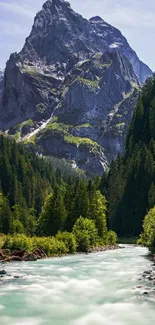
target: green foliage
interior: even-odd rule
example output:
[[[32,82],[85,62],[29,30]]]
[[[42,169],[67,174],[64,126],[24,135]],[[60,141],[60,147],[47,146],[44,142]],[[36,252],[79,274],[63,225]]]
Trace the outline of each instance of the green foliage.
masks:
[[[57,239],[53,237],[43,237],[41,238],[37,237],[33,237],[31,238],[24,235],[18,234],[19,235],[9,236],[11,235],[6,236],[6,237],[3,244],[3,248],[12,250],[16,250],[23,249],[27,252],[31,252],[38,248],[42,249],[49,257],[51,256],[55,256],[67,254],[69,252],[64,242]]]
[[[90,220],[86,218],[80,217],[76,222],[73,228],[73,233],[75,236],[77,243],[79,252],[80,251],[87,252],[90,246],[96,246],[98,240],[98,236],[97,229],[96,229],[94,221]]]
[[[64,137],[64,141],[68,142],[66,143],[71,143],[79,146],[82,145],[92,147],[92,150],[99,147],[99,144],[96,142],[88,138],[81,137],[75,136],[70,133],[74,128],[72,125],[70,125],[58,122],[53,122],[53,120],[47,124],[46,128],[40,131],[35,138],[37,142],[38,138],[39,140],[44,137],[48,136],[50,130],[52,130],[56,132],[54,133],[58,136],[60,135]],[[87,127],[89,126],[89,124],[86,124],[78,126],[75,128]]]
[[[108,231],[106,240],[106,244],[109,245],[115,245],[117,241],[117,236],[115,232],[113,231]]]
[[[89,86],[93,88],[98,88],[99,86],[99,81],[97,80],[92,80],[86,79],[79,77],[78,76],[77,80],[88,86]]]
[[[11,212],[9,205],[9,203],[8,199],[4,197],[4,196],[1,191],[0,194],[0,232],[6,234],[8,233],[10,228],[12,215]]]
[[[33,250],[33,246],[32,239],[27,237],[23,234],[17,234],[13,236],[7,235],[6,237],[2,248],[13,250],[18,250],[23,249],[27,252],[28,252]]]
[[[65,244],[65,242],[61,241],[56,238],[52,237],[41,237],[43,238],[36,237],[32,237],[32,239],[33,249],[40,248],[46,253],[48,257],[56,256],[60,255],[64,255],[68,253],[69,253],[69,251]]]
[[[89,214],[90,218],[94,220],[96,227],[97,228],[99,237],[101,237],[103,241],[105,240],[106,242],[107,232],[107,226],[106,211],[107,209],[106,204],[106,200],[104,196],[103,197],[100,191],[95,191],[91,196],[90,205],[90,209]]]
[[[128,133],[126,141],[126,149],[124,158],[118,156],[117,161],[112,162],[110,168],[106,184],[101,186],[101,191],[105,192],[108,202],[108,223],[109,227],[118,233],[119,237],[137,237],[142,230],[142,226],[144,218],[150,208],[152,208],[155,204],[155,135],[154,131],[155,121],[155,77],[148,79],[140,94],[138,101]]]
[[[13,234],[24,234],[24,227],[22,223],[18,220],[13,220],[10,228],[10,232]]]
[[[138,243],[142,244],[150,248],[150,250],[153,246],[153,244],[155,236],[155,207],[149,211],[144,220],[143,227],[143,233],[141,235],[139,241],[138,239]]]
[[[40,247],[46,252],[48,256],[55,256],[70,253],[74,253],[78,248],[78,251],[88,251],[90,246],[94,246],[99,244],[104,245],[115,242],[113,236],[108,234],[106,214],[106,200],[99,190],[104,182],[104,177],[101,182],[100,177],[96,177],[96,179],[87,181],[82,173],[73,171],[61,161],[61,165],[57,160],[39,158],[35,153],[28,151],[23,144],[16,144],[13,140],[8,137],[0,136],[0,183],[1,187],[0,194],[0,232],[6,234],[13,234],[6,236],[4,247],[12,249],[25,249],[25,251],[32,251]],[[35,237],[37,235],[42,237]]]
[[[66,246],[69,253],[75,253],[77,248],[77,245],[76,240],[73,234],[74,233],[64,232],[60,232],[56,235],[56,239],[58,239],[60,241],[64,242]]]
[[[43,207],[38,223],[38,234],[42,235],[51,236],[55,236],[59,230],[62,230],[64,226],[66,219],[66,211],[65,206],[63,200],[63,196],[61,192],[60,186],[56,186],[53,191],[53,193],[48,196]]]

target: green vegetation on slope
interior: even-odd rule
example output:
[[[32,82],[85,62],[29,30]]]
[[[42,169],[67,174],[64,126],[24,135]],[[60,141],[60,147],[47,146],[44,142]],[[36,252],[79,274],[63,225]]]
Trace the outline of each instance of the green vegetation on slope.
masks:
[[[98,88],[99,86],[99,81],[97,80],[93,80],[85,79],[81,77],[77,77],[79,78],[75,79],[81,82],[85,85],[89,86],[93,88]]]
[[[74,176],[71,174],[62,178],[60,169],[53,171],[51,165],[50,160],[47,161],[42,158],[38,157],[33,153],[28,151],[23,144],[17,144],[12,140],[7,137],[0,136],[0,182],[1,186],[0,193],[0,232],[10,236],[4,237],[4,242],[3,247],[12,249],[23,248],[27,251],[31,251],[36,247],[43,248],[49,256],[65,254],[77,250],[87,251],[90,246],[113,244],[116,240],[116,235],[108,231],[107,227],[106,206],[106,200],[99,190],[99,184],[98,179],[87,181]],[[35,238],[37,236],[42,238]]]
[[[124,158],[119,156],[111,165],[110,170],[108,175],[103,175],[101,182],[101,189],[102,193],[106,194],[107,200],[109,201],[108,208],[108,220],[110,228],[116,231],[120,237],[137,237],[142,230],[142,226],[144,218],[147,213],[155,204],[155,77],[148,80],[146,84],[142,89],[128,133],[126,143],[126,150]]]
[[[48,123],[45,129],[44,129],[37,135],[36,139],[39,138],[39,140],[43,136],[45,139],[49,132],[49,130],[58,131],[57,135],[61,134],[64,138],[64,140],[65,142],[74,144],[78,146],[82,145],[86,146],[90,146],[93,148],[95,148],[100,147],[98,143],[88,138],[81,137],[75,136],[70,133],[75,128],[71,125],[69,125],[55,121],[56,122],[52,121]],[[91,125],[87,124],[83,124],[83,125],[76,126],[76,128],[84,127],[88,127]]]

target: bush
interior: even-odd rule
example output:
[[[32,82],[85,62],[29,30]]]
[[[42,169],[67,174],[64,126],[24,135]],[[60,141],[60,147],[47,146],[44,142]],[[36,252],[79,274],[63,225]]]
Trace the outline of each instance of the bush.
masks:
[[[48,257],[52,256],[63,255],[67,254],[69,252],[64,242],[63,242],[59,240],[54,237],[32,237],[33,246],[36,248],[40,248],[46,253]]]
[[[155,251],[153,249],[155,242],[154,240],[155,236],[155,207],[152,209],[151,209],[145,217],[143,225],[143,232],[140,237],[140,238],[137,243],[148,247],[151,251]]]
[[[107,239],[106,244],[109,245],[115,245],[117,241],[117,234],[113,231],[108,231],[107,234]]]
[[[78,248],[78,251],[84,252],[88,251],[89,247],[92,246],[96,246],[96,245],[98,241],[98,234],[94,221],[81,217],[76,221],[76,222],[73,228],[73,233],[76,239],[77,244]]]
[[[60,255],[64,255],[68,253],[69,252],[64,242],[61,241],[53,237],[33,237],[31,238],[24,235],[21,235],[17,234],[19,235],[14,236],[16,235],[10,236],[11,235],[6,236],[4,243],[2,248],[6,248],[12,250],[18,250],[23,249],[27,252],[29,252],[33,251],[38,248],[40,248],[50,257]]]
[[[56,235],[56,239],[58,239],[60,241],[64,242],[67,248],[69,253],[75,253],[77,248],[77,245],[75,237],[73,234],[74,233],[64,232],[60,232]]]
[[[4,243],[2,248],[13,250],[18,250],[23,249],[28,252],[33,250],[33,246],[32,239],[25,236],[26,235],[20,234],[16,234],[18,235],[9,236],[11,235],[6,236]]]

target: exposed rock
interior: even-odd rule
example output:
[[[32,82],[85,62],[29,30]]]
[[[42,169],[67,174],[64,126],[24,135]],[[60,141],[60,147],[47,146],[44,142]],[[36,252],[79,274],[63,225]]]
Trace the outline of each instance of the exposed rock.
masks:
[[[37,259],[37,255],[34,253],[27,253],[29,254],[25,254],[22,259],[22,261],[36,261]]]
[[[23,260],[20,258],[22,257],[12,255],[12,256],[7,257],[5,260],[5,262],[15,262]]]
[[[2,69],[0,69],[0,98],[2,93],[3,87],[3,83],[4,73]]]
[[[0,272],[1,277],[3,275],[7,275],[7,272],[5,270],[3,270],[1,271]]]
[[[45,154],[67,159],[73,162],[75,166],[84,169],[89,175],[100,174],[108,167],[109,162],[124,150],[124,143],[127,129],[132,117],[140,85],[153,73],[145,64],[141,62],[124,37],[121,32],[97,16],[87,20],[72,10],[68,2],[61,0],[54,0],[45,2],[42,10],[36,15],[32,29],[21,52],[12,54],[6,66],[3,83],[3,90],[0,102],[0,129],[9,130],[13,134],[20,133],[19,139],[35,142],[45,150]],[[58,125],[52,126],[52,130],[48,131],[46,123],[43,122],[51,117],[57,119]],[[32,132],[32,138],[27,134]],[[41,131],[43,127],[45,132]]]

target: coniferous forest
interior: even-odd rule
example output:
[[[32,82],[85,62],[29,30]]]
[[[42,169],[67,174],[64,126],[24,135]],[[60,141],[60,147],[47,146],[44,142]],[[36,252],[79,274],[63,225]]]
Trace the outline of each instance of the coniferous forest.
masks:
[[[119,236],[124,236],[131,237],[138,236],[144,229],[144,234],[148,226],[147,232],[150,232],[150,227],[151,229],[151,239],[149,245],[145,239],[144,241],[145,236],[142,236],[143,240],[143,244],[147,244],[147,246],[152,247],[155,236],[154,228],[152,228],[153,223],[155,228],[155,214],[153,209],[149,215],[148,213],[155,205],[155,77],[148,79],[140,94],[131,124],[129,128],[127,137],[124,157],[119,156],[116,160],[111,163],[110,169],[108,175],[104,174],[101,180],[101,191],[106,195],[108,202],[108,220],[110,229],[116,231]],[[144,222],[144,217],[148,214],[148,215]]]
[[[12,243],[12,237],[7,237],[5,244],[5,248],[18,248],[25,244],[26,236],[49,237],[53,237],[57,235],[55,245],[59,245],[58,240],[61,242],[76,240],[73,251],[77,250],[87,251],[90,246],[115,244],[116,240],[116,234],[107,230],[107,215],[106,217],[107,204],[106,200],[99,190],[100,180],[98,177],[94,180],[87,180],[77,173],[73,172],[68,175],[59,169],[54,172],[50,161],[48,161],[27,150],[23,144],[17,144],[14,140],[2,135],[0,137],[0,233],[14,235],[14,240],[18,241],[19,238],[20,243]],[[62,252],[66,253],[66,247],[62,246]],[[68,250],[72,253],[72,247]],[[23,236],[17,236],[18,233]],[[21,238],[24,243],[21,243]],[[60,247],[58,251],[60,254]]]

